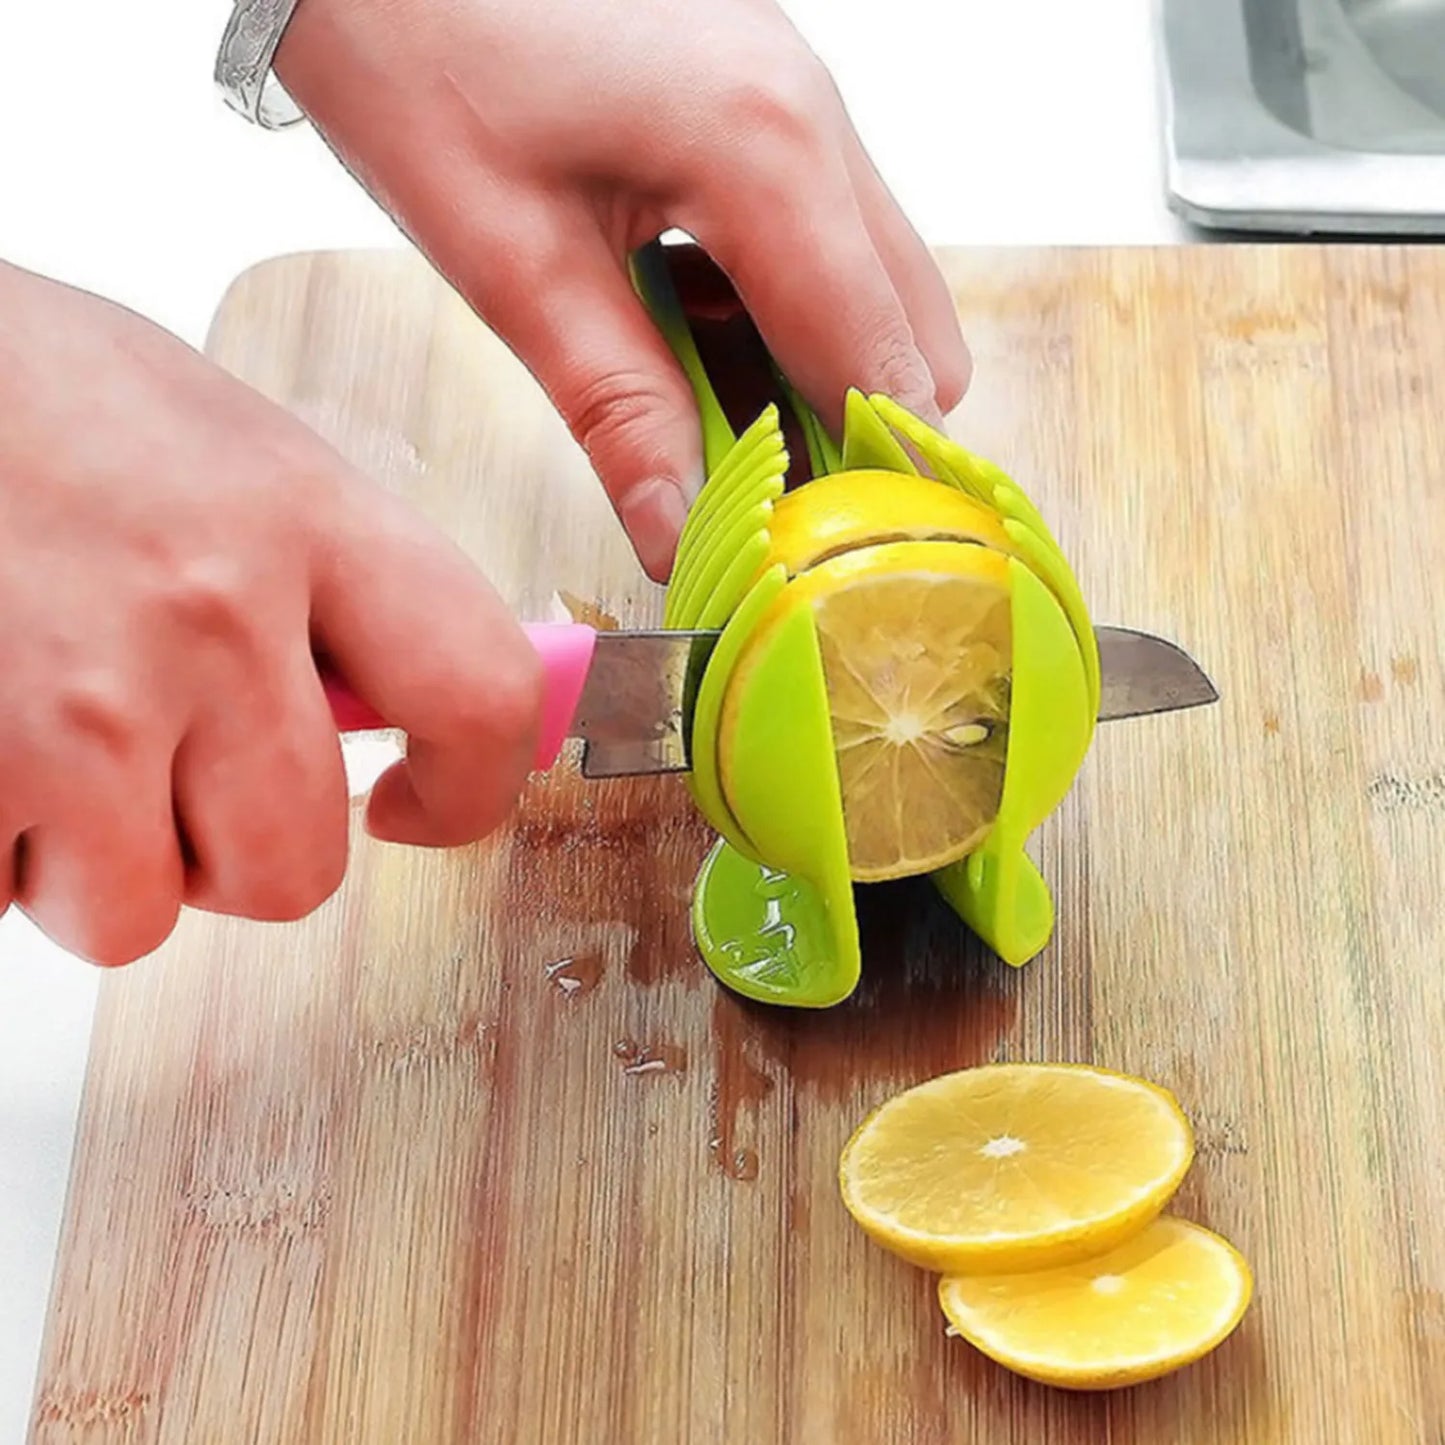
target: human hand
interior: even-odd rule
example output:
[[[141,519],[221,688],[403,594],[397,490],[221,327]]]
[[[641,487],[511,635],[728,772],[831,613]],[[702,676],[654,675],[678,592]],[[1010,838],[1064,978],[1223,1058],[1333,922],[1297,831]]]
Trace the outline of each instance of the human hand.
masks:
[[[371,831],[394,841],[451,845],[479,837],[504,819],[529,770],[540,700],[539,661],[515,621],[469,560],[399,500],[360,476],[301,424],[157,328],[97,299],[0,264],[0,509],[5,535],[0,581],[0,913],[13,900],[61,945],[102,964],[128,963],[169,935],[181,904],[275,921],[302,916],[337,887],[346,864],[348,792],[336,729],[312,652],[324,652],[360,696],[411,735],[408,756],[377,781],[368,808]]]
[[[672,226],[694,236],[731,277],[774,358],[836,436],[848,386],[884,391],[929,421],[958,403],[971,369],[946,283],[865,154],[830,78],[772,0],[716,0],[686,7],[677,0],[302,0],[277,59],[280,78],[349,166],[538,378],[593,462],[650,575],[667,576],[688,503],[702,483],[696,407],[682,373],[632,291],[624,268],[628,254]]]

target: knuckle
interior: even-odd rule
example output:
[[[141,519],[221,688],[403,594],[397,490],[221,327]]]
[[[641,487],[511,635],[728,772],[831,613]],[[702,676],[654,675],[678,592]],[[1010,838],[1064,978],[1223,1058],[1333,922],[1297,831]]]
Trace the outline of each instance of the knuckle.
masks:
[[[935,394],[934,380],[908,328],[893,318],[878,321],[866,352],[869,357],[872,374],[868,389],[884,392],[902,406],[911,410],[926,408],[934,402]]]
[[[252,628],[251,590],[247,573],[234,558],[213,555],[186,559],[177,566],[166,586],[164,605],[172,620],[189,634],[232,644],[249,638]]]
[[[124,763],[136,757],[148,720],[148,710],[141,705],[116,669],[95,667],[69,674],[57,684],[54,702],[56,728],[52,734],[52,748],[57,755],[60,748],[96,751],[114,763]]]
[[[679,413],[679,398],[666,378],[641,368],[603,372],[581,383],[574,391],[560,399],[559,405],[569,429],[593,462],[618,447],[645,448],[651,445],[648,438]]]
[[[836,92],[826,68],[806,48],[799,46],[731,82],[723,99],[723,113],[730,119],[734,133],[748,145],[812,149],[820,143],[823,119],[836,101]]]

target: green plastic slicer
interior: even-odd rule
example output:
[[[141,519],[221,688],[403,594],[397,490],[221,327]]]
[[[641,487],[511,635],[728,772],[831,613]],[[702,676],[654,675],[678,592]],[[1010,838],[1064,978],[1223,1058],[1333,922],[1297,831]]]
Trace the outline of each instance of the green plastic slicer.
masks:
[[[725,794],[718,759],[719,733],[731,675],[749,638],[789,583],[782,564],[769,565],[771,510],[785,489],[790,460],[776,404],[768,407],[738,436],[709,377],[659,242],[634,257],[633,281],[698,396],[708,479],[683,532],[663,615],[666,627],[722,629],[699,689],[692,722],[692,797],[720,837],[699,873],[693,903],[693,933],[710,968],[726,986],[750,998],[792,1006],[826,1007],[849,996],[860,977],[859,939],[824,668],[812,612],[804,607],[782,614],[760,666],[770,669],[731,703],[739,715]],[[972,929],[1008,963],[1021,966],[1046,947],[1055,915],[1047,885],[1025,850],[1028,838],[1064,798],[1087,752],[1099,710],[1100,672],[1096,639],[1074,573],[1037,510],[1014,481],[884,396],[848,395],[843,436],[838,444],[774,366],[780,403],[796,418],[807,447],[812,477],[864,468],[918,474],[906,441],[938,483],[959,488],[998,514],[1015,549],[1009,567],[1012,608],[1011,698],[1003,793],[994,827],[978,851],[933,875],[939,891]]]

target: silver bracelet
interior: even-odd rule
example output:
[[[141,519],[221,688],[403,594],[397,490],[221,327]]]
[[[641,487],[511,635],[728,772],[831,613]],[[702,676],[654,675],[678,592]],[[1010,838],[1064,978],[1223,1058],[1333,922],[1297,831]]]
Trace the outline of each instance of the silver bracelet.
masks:
[[[214,78],[227,104],[248,120],[270,131],[285,128],[303,119],[303,115],[272,74],[273,60],[300,0],[236,0],[216,60]]]

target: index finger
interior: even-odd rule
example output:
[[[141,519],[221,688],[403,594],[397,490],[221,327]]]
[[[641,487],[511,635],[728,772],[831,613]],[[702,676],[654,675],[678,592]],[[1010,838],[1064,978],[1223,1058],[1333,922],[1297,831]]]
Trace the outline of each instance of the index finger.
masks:
[[[972,358],[962,332],[952,292],[934,256],[898,204],[860,140],[851,130],[845,151],[865,223],[907,315],[914,334],[933,375],[939,408],[947,414],[964,396],[972,376]]]
[[[744,176],[733,176],[731,185],[698,198],[699,219],[686,225],[732,280],[774,359],[835,436],[840,432],[847,390],[881,391],[929,422],[941,421],[936,382],[915,335],[906,310],[868,230],[848,171],[838,153],[819,150],[793,158],[771,156],[750,162],[757,176],[750,188]],[[738,206],[737,193],[751,189],[758,193],[755,206]]]
[[[368,829],[389,842],[451,847],[480,839],[501,824],[514,806],[534,757],[541,702],[540,660],[506,605],[465,554],[395,496],[360,483],[343,520],[318,550],[313,587],[313,639],[356,694],[409,736],[406,757],[377,779],[368,807]]]

